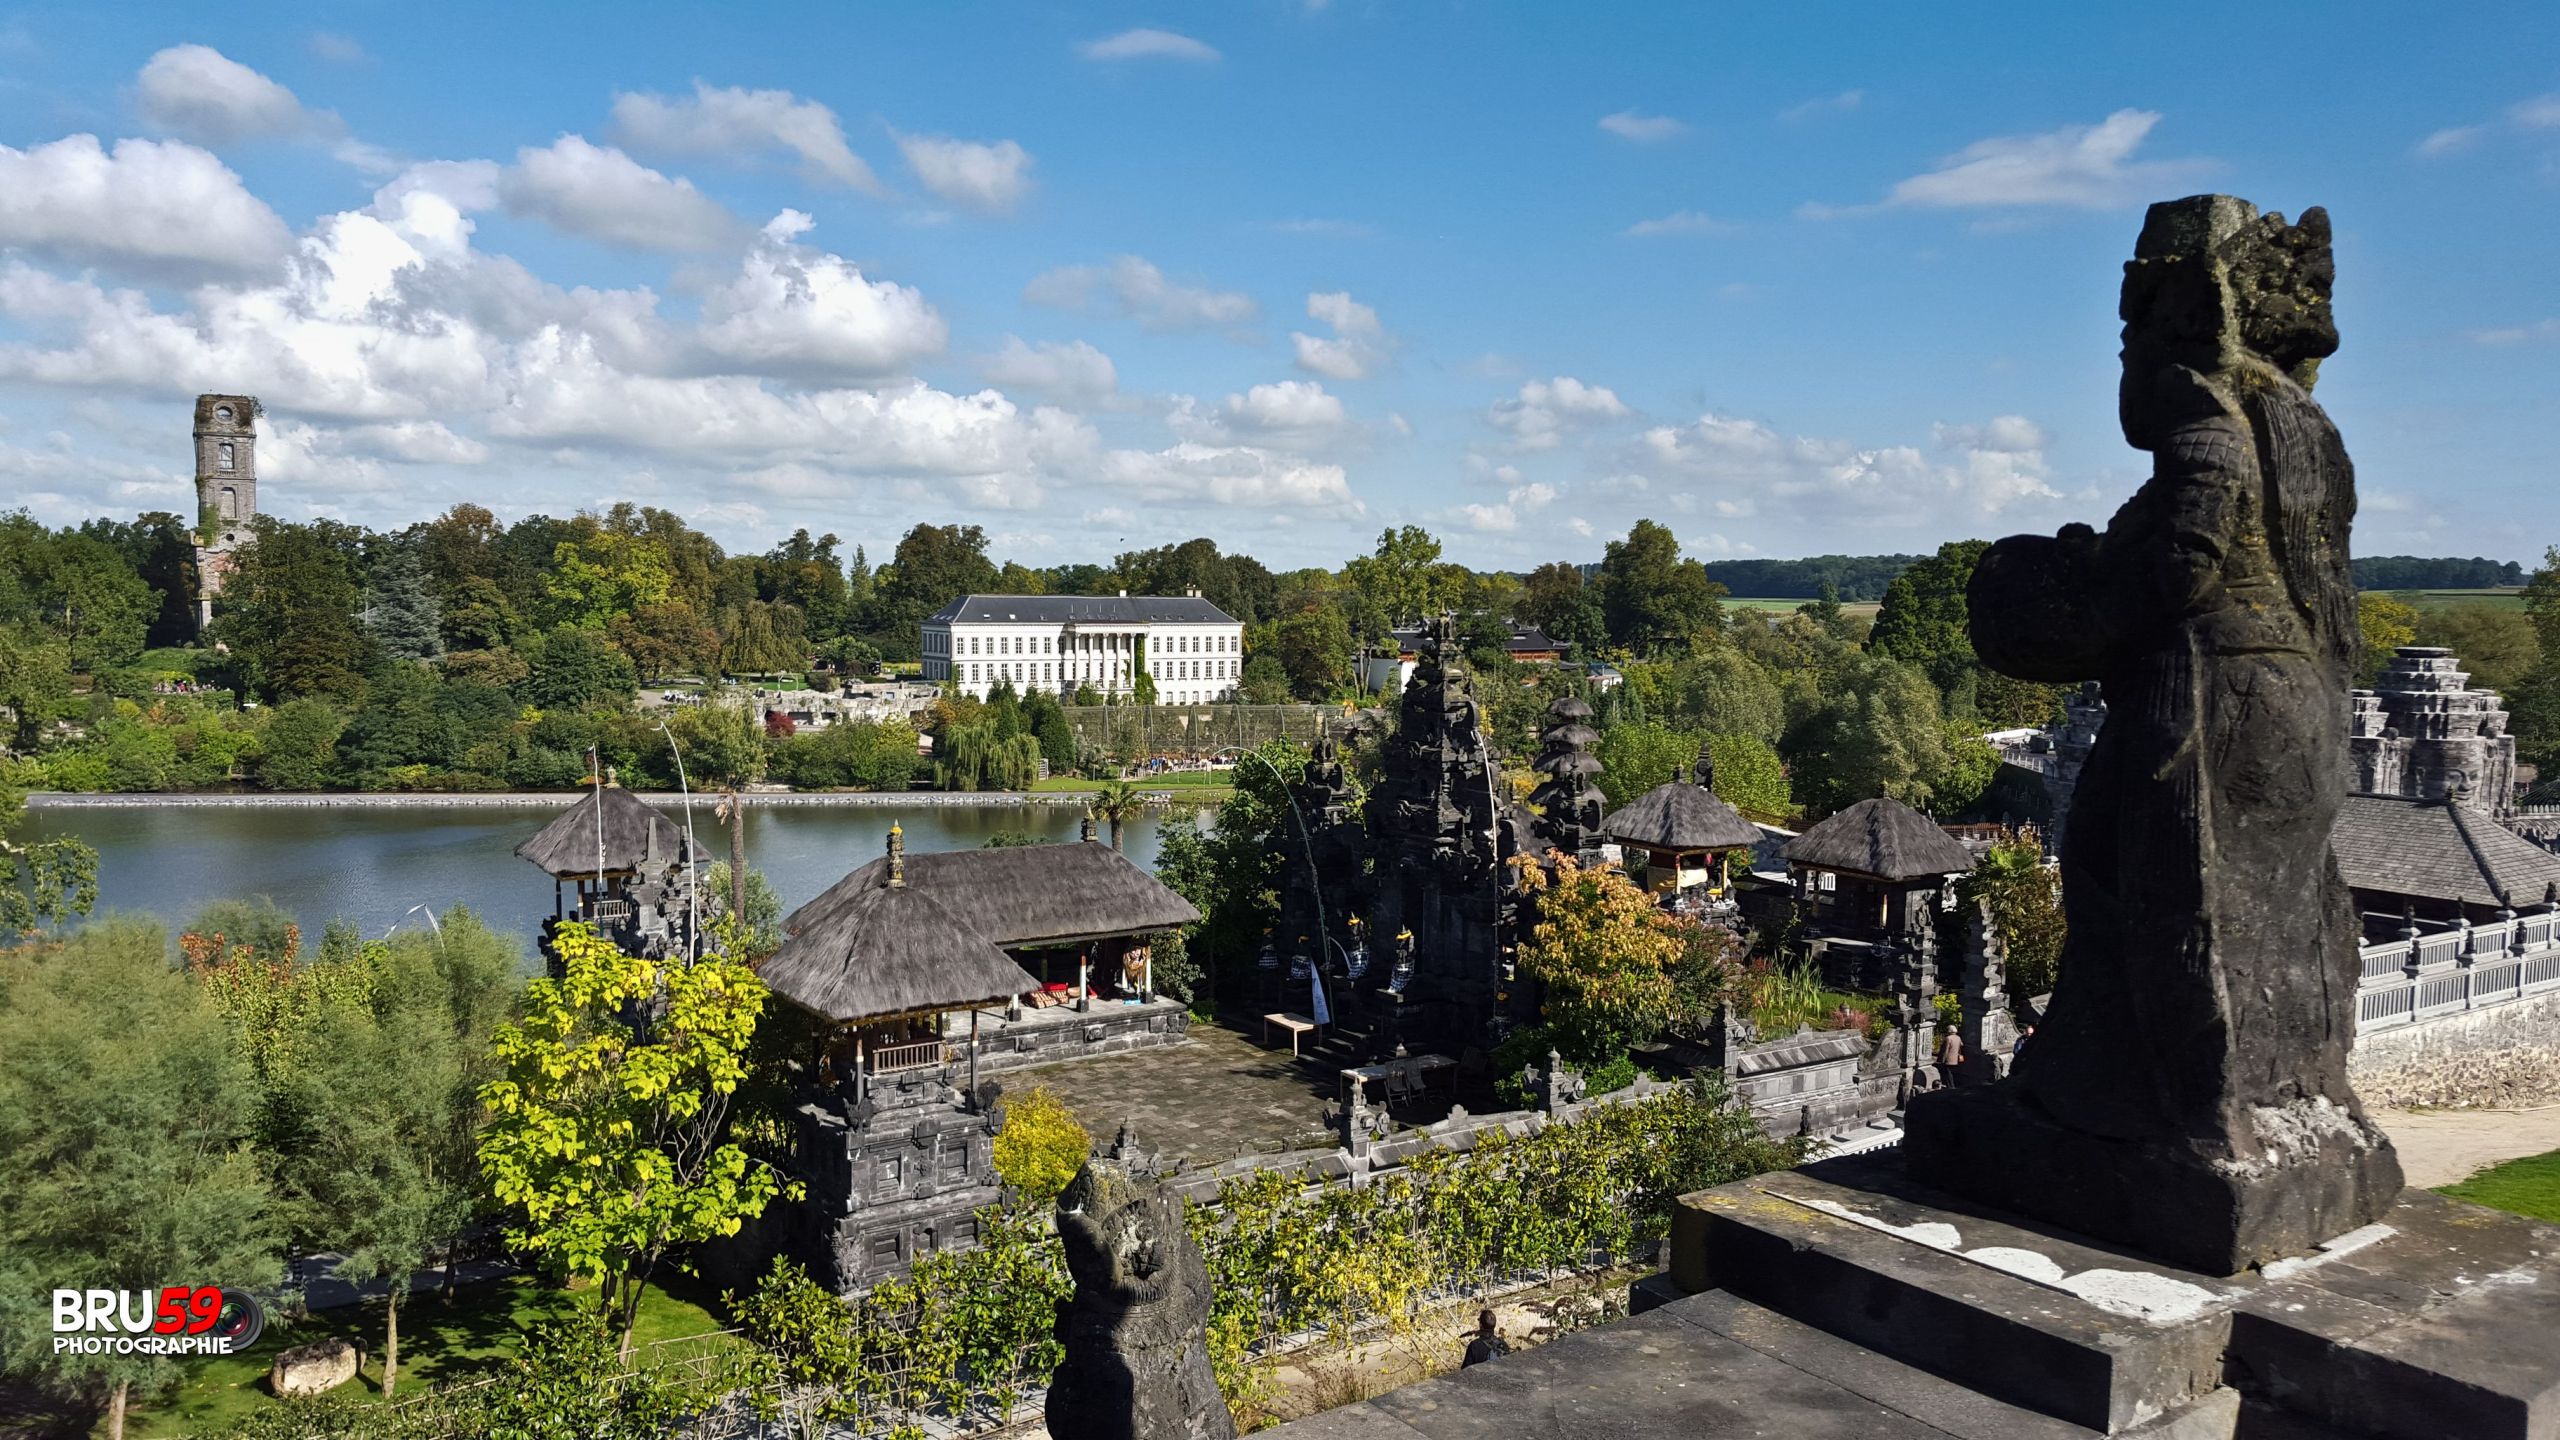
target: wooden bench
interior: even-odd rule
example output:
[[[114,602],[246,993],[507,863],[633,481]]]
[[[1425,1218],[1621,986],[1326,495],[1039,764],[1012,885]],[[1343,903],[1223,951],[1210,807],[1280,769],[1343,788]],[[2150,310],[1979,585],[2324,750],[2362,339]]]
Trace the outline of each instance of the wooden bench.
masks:
[[[1316,1029],[1316,1023],[1308,1017],[1289,1012],[1274,1012],[1264,1015],[1266,1046],[1270,1043],[1268,1037],[1272,1026],[1276,1025],[1285,1029],[1290,1033],[1293,1058],[1299,1054],[1299,1037]]]

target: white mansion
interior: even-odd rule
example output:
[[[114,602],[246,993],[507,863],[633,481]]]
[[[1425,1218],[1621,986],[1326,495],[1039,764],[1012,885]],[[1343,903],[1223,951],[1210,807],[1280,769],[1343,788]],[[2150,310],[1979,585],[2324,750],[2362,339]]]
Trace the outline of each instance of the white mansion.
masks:
[[[1154,680],[1159,704],[1197,704],[1232,700],[1243,664],[1241,623],[1192,591],[1182,597],[962,595],[924,620],[921,639],[924,679],[956,681],[960,692],[982,700],[999,680],[1010,680],[1016,692],[1042,690],[1069,695],[1085,685],[1106,696],[1131,692],[1140,658]]]

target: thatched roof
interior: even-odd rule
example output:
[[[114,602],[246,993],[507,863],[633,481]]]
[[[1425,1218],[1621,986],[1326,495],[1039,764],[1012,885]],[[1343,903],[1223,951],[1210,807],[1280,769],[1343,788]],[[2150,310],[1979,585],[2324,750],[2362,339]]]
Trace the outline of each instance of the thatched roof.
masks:
[[[1787,861],[1815,868],[1856,873],[1891,881],[1907,881],[1960,873],[1971,869],[1971,853],[1923,814],[1896,800],[1882,796],[1860,801],[1805,830],[1786,845],[1783,852]]]
[[[962,1009],[995,1003],[1037,988],[1038,982],[924,887],[889,885],[884,864],[874,864],[853,877],[872,876],[868,884],[844,891],[826,922],[797,931],[756,968],[771,990],[801,1009],[830,1022],[842,1023]]]
[[[1201,920],[1200,911],[1144,870],[1098,840],[1069,843],[915,854],[905,858],[908,888],[930,893],[984,940],[1003,949],[1029,948],[1171,929]],[[786,918],[785,930],[795,936],[829,924],[860,896],[883,885],[888,864],[885,857],[861,867]]]
[[[1685,851],[1754,847],[1762,838],[1758,827],[1745,819],[1707,787],[1676,778],[1641,795],[1607,817],[1602,829],[1610,839],[1655,849]]]
[[[2459,804],[2353,794],[2344,800],[2333,828],[2332,845],[2346,882],[2355,889],[2414,898],[2521,909],[2541,902],[2552,885],[2560,882],[2560,859],[2507,829],[2487,814]]]
[[[684,862],[684,832],[657,810],[619,785],[607,784],[582,797],[515,850],[516,854],[561,879],[605,873],[661,870]],[[601,812],[601,860],[599,853],[599,808]]]

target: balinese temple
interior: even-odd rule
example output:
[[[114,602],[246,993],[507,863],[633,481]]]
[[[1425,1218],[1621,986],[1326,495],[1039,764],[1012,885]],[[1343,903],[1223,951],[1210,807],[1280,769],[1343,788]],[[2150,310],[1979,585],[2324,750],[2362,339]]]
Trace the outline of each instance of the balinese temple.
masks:
[[[595,787],[514,851],[552,876],[555,883],[555,913],[543,924],[540,940],[546,958],[553,957],[552,939],[562,921],[585,921],[624,952],[654,958],[688,954],[701,919],[697,909],[691,855],[683,828],[618,784],[609,773]]]
[[[814,1021],[804,1100],[799,1104],[792,1166],[806,1193],[799,1201],[777,1201],[759,1231],[767,1247],[798,1256],[820,1282],[849,1293],[903,1270],[919,1254],[976,1241],[976,1212],[999,1198],[991,1154],[995,1119],[979,1101],[972,1047],[945,1042],[945,1017],[1005,1004],[1034,985],[1033,978],[964,918],[961,896],[914,874],[899,830],[892,827],[886,856],[830,890],[826,913],[812,918],[804,906],[784,943],[757,970],[776,996]]]
[[[1588,864],[1597,860],[1605,799],[1596,782],[1604,767],[1592,752],[1600,737],[1591,725],[1592,707],[1578,697],[1566,695],[1549,704],[1540,737],[1541,750],[1533,765],[1543,778],[1528,798],[1541,817],[1541,826],[1555,849]]]
[[[2350,792],[2422,800],[2447,800],[2460,790],[2469,805],[2492,816],[2503,816],[2515,807],[2518,741],[2508,730],[2509,717],[2498,692],[2472,688],[2455,652],[2441,647],[2400,646],[2372,687],[2352,692],[2349,728]]]
[[[1829,984],[1881,993],[1894,986],[1899,953],[1926,928],[1934,941],[1934,925],[1953,881],[1971,868],[1972,855],[1926,815],[1891,797],[1881,796],[1857,802],[1800,833],[1782,849],[1793,881],[1800,931]]]
[[[2332,831],[2332,847],[2357,907],[2368,943],[2397,938],[2408,921],[2487,924],[2539,906],[2560,893],[2560,858],[2517,834],[2463,795],[2434,800],[2352,794],[2344,800]]]
[[[1713,760],[1702,750],[1693,781],[1676,766],[1670,781],[1647,791],[1607,817],[1604,829],[1620,847],[1624,868],[1635,883],[1678,909],[1722,909],[1729,901],[1737,853],[1746,866],[1763,833],[1713,792]]]

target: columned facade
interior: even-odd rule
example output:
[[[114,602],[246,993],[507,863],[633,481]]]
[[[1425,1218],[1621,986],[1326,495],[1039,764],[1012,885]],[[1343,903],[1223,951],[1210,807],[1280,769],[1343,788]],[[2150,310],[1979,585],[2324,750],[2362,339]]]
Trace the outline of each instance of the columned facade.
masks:
[[[1085,687],[1109,698],[1132,694],[1141,670],[1152,678],[1159,704],[1203,704],[1233,700],[1244,661],[1241,623],[1194,593],[1182,597],[964,595],[924,621],[920,643],[925,679],[955,682],[962,693],[982,699],[1002,680],[1019,692],[1043,691],[1068,697]]]

